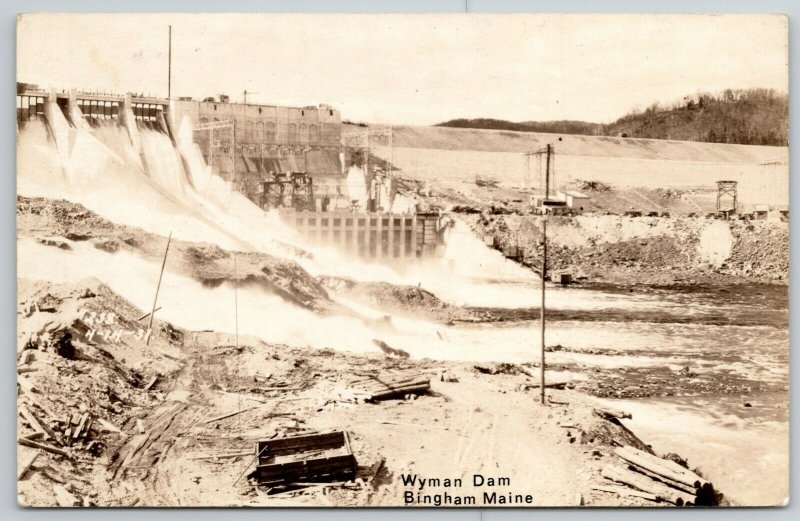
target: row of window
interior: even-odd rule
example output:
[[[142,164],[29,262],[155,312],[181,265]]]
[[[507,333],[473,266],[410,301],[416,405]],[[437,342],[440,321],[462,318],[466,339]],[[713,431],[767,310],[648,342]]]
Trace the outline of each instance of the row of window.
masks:
[[[260,121],[254,124],[252,121],[247,121],[245,127],[245,141],[273,141],[275,138],[275,124],[271,122],[265,123]],[[308,125],[302,124],[298,126],[293,123],[288,125],[288,135],[290,142],[298,139],[301,141],[317,141],[319,138],[317,125]]]
[[[316,217],[308,217],[308,226],[315,226],[317,221]],[[320,226],[329,226],[329,218],[320,218]],[[332,226],[341,226],[341,218],[332,218]],[[394,218],[392,223],[394,227],[400,227],[402,218]],[[390,219],[388,218],[381,218],[381,226],[388,227]],[[373,227],[377,226],[377,218],[369,218],[369,225]],[[405,218],[405,226],[410,228],[413,224],[412,218]],[[364,227],[366,224],[366,219],[364,218],[357,219],[359,227]],[[352,226],[354,219],[350,218],[345,218],[345,226]],[[304,219],[300,217],[296,218],[296,225],[301,226],[304,224]]]
[[[244,136],[244,141],[265,141],[270,142],[276,140],[275,123],[269,122],[265,123],[261,121],[255,123],[252,121],[247,121],[245,125]],[[299,139],[300,142],[316,142],[319,138],[318,127],[314,125],[299,124],[299,129],[296,124],[292,123],[288,125],[288,137],[289,141],[294,141]],[[208,123],[209,119],[204,117],[199,120],[203,123]],[[219,119],[215,117],[213,121],[218,123]]]

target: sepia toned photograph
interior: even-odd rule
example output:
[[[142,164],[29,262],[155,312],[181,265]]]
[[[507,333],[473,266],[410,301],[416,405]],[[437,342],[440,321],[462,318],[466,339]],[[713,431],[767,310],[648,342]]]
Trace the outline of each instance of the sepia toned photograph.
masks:
[[[779,14],[307,14],[29,13],[16,18],[16,247],[17,499],[22,507],[616,507],[659,508],[786,506],[789,501],[789,131],[788,18]]]

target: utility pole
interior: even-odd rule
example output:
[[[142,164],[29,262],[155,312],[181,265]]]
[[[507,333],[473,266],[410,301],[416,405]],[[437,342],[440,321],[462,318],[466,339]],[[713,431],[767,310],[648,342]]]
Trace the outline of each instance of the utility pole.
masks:
[[[233,279],[234,289],[235,319],[235,344],[237,353],[239,349],[239,335],[238,312],[238,278],[236,258],[236,253],[233,251],[233,271],[234,275]],[[238,411],[241,412],[241,393],[237,393],[237,399]],[[241,432],[241,416],[240,414],[238,419],[239,429]]]
[[[545,320],[546,316],[545,309],[545,279],[547,263],[547,219],[545,215],[542,221],[543,239],[542,238],[543,250],[541,272],[541,304],[540,311],[541,333],[541,347],[540,370],[540,382],[541,404],[545,405]]]
[[[172,47],[171,42],[172,44],[172,28],[170,24],[169,26],[168,52],[168,99],[171,99],[171,67]]]
[[[545,199],[549,199],[549,179],[551,158],[552,150],[552,145],[547,143],[546,148],[546,160],[545,183]]]
[[[156,310],[157,301],[166,261],[169,247],[171,240],[171,231],[170,231],[167,244],[165,250],[164,256],[155,294],[152,310],[150,314],[146,344],[148,346],[151,335],[154,317],[154,314]]]

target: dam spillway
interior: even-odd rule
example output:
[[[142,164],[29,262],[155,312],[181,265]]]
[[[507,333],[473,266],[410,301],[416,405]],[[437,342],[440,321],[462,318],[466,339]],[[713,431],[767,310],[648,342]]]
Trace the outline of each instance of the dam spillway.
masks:
[[[57,150],[64,179],[69,181],[81,177],[86,165],[70,159],[76,147],[81,151],[81,137],[93,133],[114,134],[110,148],[118,152],[118,157],[133,159],[130,164],[157,183],[167,197],[185,196],[195,177],[190,170],[209,169],[211,175],[248,198],[264,211],[270,211],[258,189],[267,179],[299,172],[308,177],[318,192],[311,194],[306,206],[318,210],[307,215],[303,208],[279,205],[279,214],[283,221],[313,245],[333,247],[347,254],[375,261],[410,260],[441,255],[446,221],[439,213],[419,213],[411,209],[391,212],[389,207],[337,208],[320,212],[320,203],[332,193],[341,194],[335,198],[348,202],[356,197],[349,193],[343,165],[345,150],[341,137],[341,119],[337,110],[324,105],[316,107],[284,107],[230,103],[226,97],[197,101],[183,98],[176,100],[130,94],[120,95],[72,90],[41,89],[34,85],[19,83],[17,90],[17,136],[32,121],[39,121]],[[188,123],[190,133],[189,147],[177,136]],[[118,142],[120,132],[128,135],[125,144]]]

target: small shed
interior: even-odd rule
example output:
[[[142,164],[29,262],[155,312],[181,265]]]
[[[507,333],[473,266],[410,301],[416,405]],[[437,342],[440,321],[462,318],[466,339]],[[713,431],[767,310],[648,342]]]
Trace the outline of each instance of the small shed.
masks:
[[[753,215],[753,220],[765,220],[768,218],[768,214],[770,209],[769,205],[763,204],[758,204],[754,206]]]
[[[565,200],[568,206],[574,210],[581,212],[589,209],[590,202],[590,198],[589,196],[577,191],[565,191]]]

